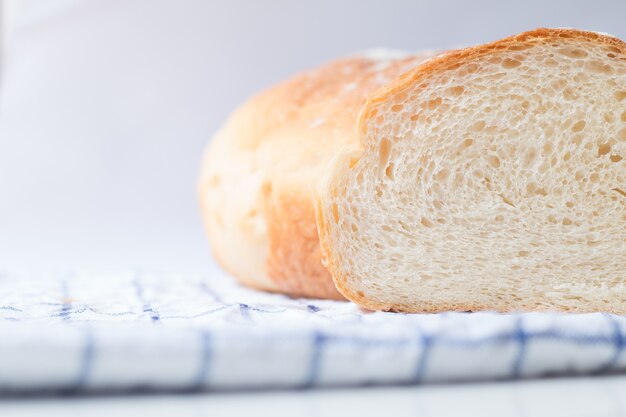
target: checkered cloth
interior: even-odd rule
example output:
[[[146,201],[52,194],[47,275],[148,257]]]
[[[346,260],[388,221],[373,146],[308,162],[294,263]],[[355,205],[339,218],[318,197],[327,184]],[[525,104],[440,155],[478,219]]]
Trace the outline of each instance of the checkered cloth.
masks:
[[[363,311],[349,302],[296,299],[244,289],[221,273],[197,276],[115,271],[94,273],[30,274],[0,273],[0,392],[138,390],[196,390],[384,384],[412,384],[446,381],[516,378],[555,374],[616,372],[626,370],[626,318],[607,314],[563,314],[541,313],[503,315],[494,313],[454,313],[415,315]]]

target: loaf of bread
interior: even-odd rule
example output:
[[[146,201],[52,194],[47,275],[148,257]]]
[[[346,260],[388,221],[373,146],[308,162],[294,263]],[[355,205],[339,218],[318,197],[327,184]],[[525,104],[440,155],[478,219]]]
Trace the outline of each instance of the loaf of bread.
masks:
[[[443,54],[422,64],[371,96],[360,112],[356,145],[337,156],[320,190],[316,206],[323,254],[338,290],[349,299],[369,309],[414,312],[434,312],[456,310],[536,311],[541,310],[626,312],[626,43],[607,35],[568,29],[539,29],[488,44]]]
[[[408,56],[376,52],[340,60],[295,77],[256,96],[236,111],[212,140],[205,153],[199,187],[202,215],[214,254],[223,267],[243,283],[261,289],[299,296],[326,298],[341,298],[327,270],[322,264],[314,208],[313,198],[329,163],[344,147],[356,145],[356,120],[367,94],[392,81],[401,74],[413,68],[432,54],[428,53]]]

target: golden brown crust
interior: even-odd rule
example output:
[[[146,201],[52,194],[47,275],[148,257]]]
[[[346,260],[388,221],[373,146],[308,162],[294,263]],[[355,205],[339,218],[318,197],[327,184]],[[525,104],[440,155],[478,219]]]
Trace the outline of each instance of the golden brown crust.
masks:
[[[386,84],[433,54],[424,54],[395,60],[385,61],[358,56],[339,60],[280,84],[255,97],[235,112],[214,139],[206,152],[199,187],[199,193],[204,224],[216,258],[225,269],[246,285],[296,296],[341,299],[329,273],[322,264],[312,197],[329,161],[345,147],[356,145],[356,119],[367,94]]]
[[[295,190],[291,192],[285,191],[267,210],[269,250],[267,265],[268,274],[282,291],[293,296],[302,296],[318,298],[343,299],[336,289],[328,271],[321,263],[321,255],[318,235],[313,207],[309,197]],[[295,280],[294,277],[303,277]]]
[[[611,36],[593,32],[588,32],[572,29],[552,29],[540,28],[532,31],[526,32],[490,43],[446,53],[429,60],[401,76],[369,97],[360,113],[358,123],[358,141],[362,152],[365,147],[366,143],[368,121],[376,115],[377,105],[386,102],[396,95],[421,84],[426,76],[456,68],[483,56],[505,50],[515,49],[522,50],[536,44],[541,44],[560,39],[574,39],[584,41],[590,41],[607,45],[616,48],[616,52],[626,54],[626,43]],[[421,312],[458,311],[498,310],[497,306],[480,304],[415,306],[409,305],[389,305],[366,298],[362,293],[353,291],[347,284],[347,276],[340,266],[340,261],[335,258],[330,246],[328,227],[328,223],[324,218],[319,200],[316,204],[316,213],[320,238],[320,243],[325,264],[330,271],[338,291],[348,299],[363,307],[371,310],[396,311],[415,313]],[[346,153],[337,159],[336,164],[340,164],[352,155]],[[585,312],[577,308],[576,312]]]

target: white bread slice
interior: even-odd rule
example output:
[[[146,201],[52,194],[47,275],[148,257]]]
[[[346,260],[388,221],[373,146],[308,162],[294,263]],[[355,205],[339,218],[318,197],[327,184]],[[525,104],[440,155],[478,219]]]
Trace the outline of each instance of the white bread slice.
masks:
[[[205,153],[198,188],[203,220],[215,256],[222,266],[243,283],[257,288],[299,296],[322,298],[342,298],[335,287],[329,273],[322,264],[316,224],[312,190],[317,188],[328,164],[343,148],[356,143],[355,126],[358,114],[368,94],[385,85],[431,56],[433,52],[407,55],[375,53],[344,58],[298,75],[256,96],[237,109],[212,140]]]
[[[616,38],[589,32],[564,29],[539,29],[492,43],[453,52],[431,59],[370,98],[362,110],[358,126],[358,147],[338,157],[318,198],[317,213],[323,254],[339,291],[349,299],[369,309],[414,312],[497,310],[501,312],[539,310],[626,312],[626,44]]]

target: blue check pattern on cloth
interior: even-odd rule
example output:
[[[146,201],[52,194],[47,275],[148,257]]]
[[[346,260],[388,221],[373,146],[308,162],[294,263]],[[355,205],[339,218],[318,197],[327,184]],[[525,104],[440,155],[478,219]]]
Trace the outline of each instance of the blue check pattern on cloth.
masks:
[[[509,314],[485,313],[453,313],[414,315],[364,311],[349,302],[295,299],[242,288],[226,275],[186,276],[129,271],[40,274],[0,273],[0,392],[23,392],[55,390],[86,391],[150,389],[161,390],[198,390],[279,387],[304,388],[322,386],[381,384],[413,384],[448,381],[501,379],[560,374],[589,374],[626,371],[626,317],[604,314],[567,314],[545,313]]]

